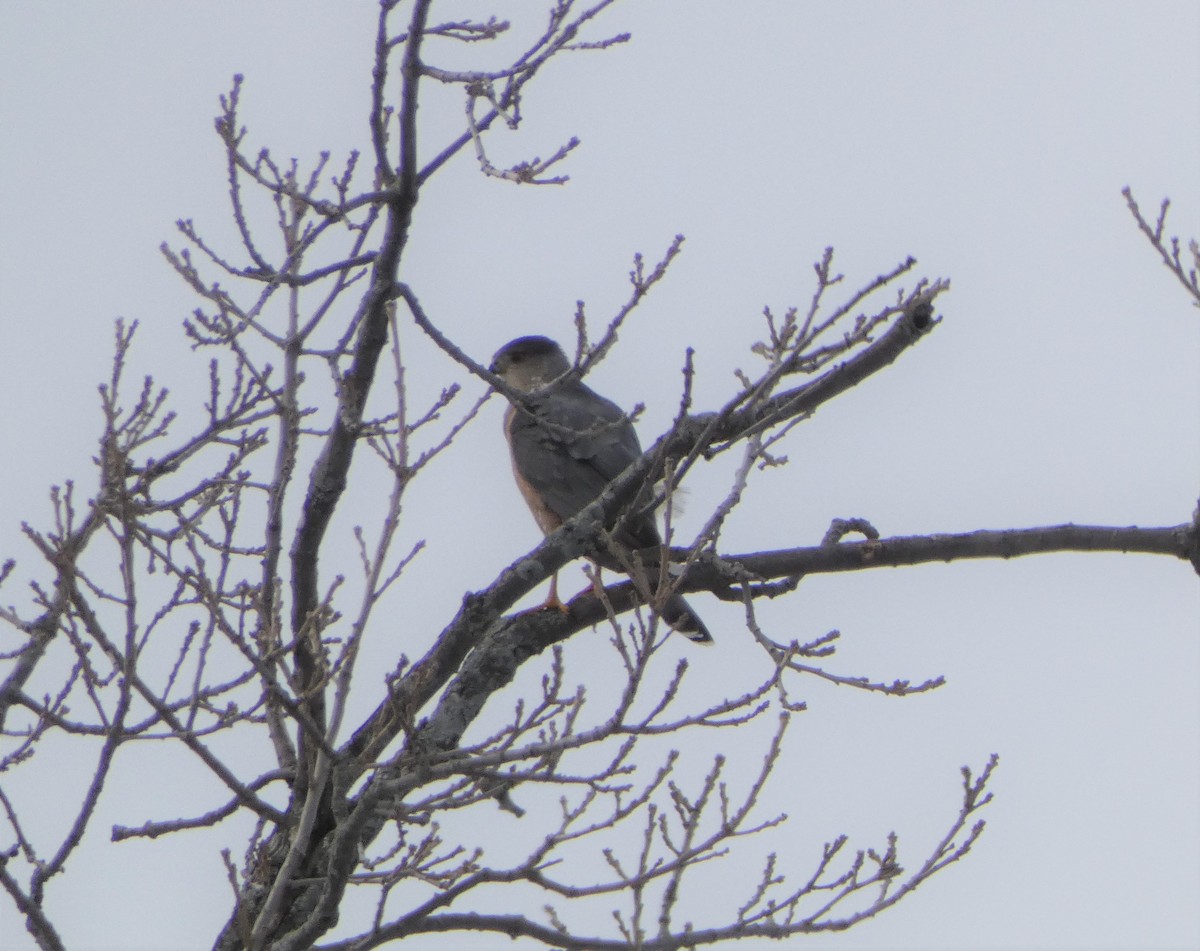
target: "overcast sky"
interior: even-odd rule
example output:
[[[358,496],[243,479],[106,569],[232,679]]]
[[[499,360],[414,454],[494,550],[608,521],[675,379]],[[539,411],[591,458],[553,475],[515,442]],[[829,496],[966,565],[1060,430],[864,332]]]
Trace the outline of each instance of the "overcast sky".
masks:
[[[683,349],[696,348],[698,408],[719,406],[761,332],[761,310],[808,303],[816,258],[830,244],[851,287],[913,255],[923,276],[950,278],[937,331],[890,368],[791,432],[788,466],[764,473],[723,540],[729,552],[817,543],[832,517],[865,516],[886,536],[1059,524],[1174,525],[1190,518],[1200,484],[1200,315],[1133,225],[1120,191],[1129,184],[1148,213],[1171,196],[1170,232],[1200,237],[1200,6],[1192,2],[826,3],[624,0],[601,23],[635,38],[617,51],[565,57],[527,95],[523,129],[495,136],[496,164],[552,153],[571,134],[581,138],[564,188],[527,189],[483,178],[465,153],[422,196],[403,273],[439,326],[483,361],[506,339],[532,332],[570,341],[575,300],[584,299],[597,329],[625,295],[632,253],[656,256],[681,232],[686,251],[590,382],[623,405],[647,404],[638,428],[648,444],[676,411]],[[1160,557],[1097,554],[914,568],[811,579],[761,615],[784,640],[840,629],[844,644],[830,669],[880,680],[948,677],[944,689],[905,701],[802,683],[792,692],[807,702],[768,805],[794,817],[772,843],[804,878],[820,843],[845,831],[855,846],[876,846],[894,828],[911,863],[935,842],[956,809],[960,767],[1001,755],[986,832],[970,856],[880,918],[811,948],[1192,948],[1200,946],[1200,588],[1191,567]],[[156,249],[182,217],[227,243],[224,160],[211,121],[234,73],[245,74],[242,122],[281,159],[366,148],[373,3],[116,2],[52,6],[11,1],[0,6],[0,322],[4,335],[0,438],[9,459],[0,493],[0,558],[18,557],[24,577],[44,578],[19,524],[51,525],[47,488],[73,478],[90,494],[100,418],[94,387],[107,376],[115,316],[142,322],[137,363],[184,401],[208,357],[189,353],[179,327],[195,303]],[[90,837],[46,900],[72,948],[207,948],[229,905],[219,848],[239,845],[239,828],[158,843],[108,844],[107,827],[163,817],[128,805],[115,786]],[[537,541],[537,530],[511,484],[494,400],[424,488],[408,531],[434,541],[427,563],[414,568],[410,625],[439,631],[461,600]],[[678,647],[716,699],[748,689],[761,664],[735,607],[695,597],[719,644],[705,653]],[[424,104],[427,155],[460,128],[461,101],[440,95]],[[432,394],[457,371],[413,336],[413,387]],[[693,529],[726,486],[718,471],[699,473],[692,488]],[[0,905],[0,949],[30,946],[9,905]],[[388,669],[404,646],[376,643],[376,669]],[[26,592],[10,582],[2,600],[31,614]],[[490,5],[445,3],[439,20]],[[512,18],[542,3],[491,4]],[[752,864],[729,864],[730,878],[753,877]],[[456,500],[451,526],[433,517]],[[51,829],[55,788],[45,792]]]

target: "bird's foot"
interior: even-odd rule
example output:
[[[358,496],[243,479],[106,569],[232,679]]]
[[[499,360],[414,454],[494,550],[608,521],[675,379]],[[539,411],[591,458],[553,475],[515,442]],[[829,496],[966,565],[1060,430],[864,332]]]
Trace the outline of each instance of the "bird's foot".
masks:
[[[565,615],[570,614],[570,609],[568,605],[560,600],[556,594],[549,598],[536,610],[541,611],[553,609],[557,609],[561,613]]]
[[[556,610],[565,615],[570,614],[570,608],[556,596],[549,598],[543,603],[535,607],[518,612],[519,615],[528,615],[540,613],[549,610]]]

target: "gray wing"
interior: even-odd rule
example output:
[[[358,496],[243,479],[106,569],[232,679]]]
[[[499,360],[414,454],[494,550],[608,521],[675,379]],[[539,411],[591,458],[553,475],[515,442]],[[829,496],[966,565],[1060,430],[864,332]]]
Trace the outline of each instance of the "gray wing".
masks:
[[[547,507],[565,521],[596,499],[608,484],[641,455],[641,447],[634,428],[620,408],[577,381],[563,385],[533,401],[532,412],[517,406],[510,420],[508,434],[515,468]],[[629,550],[635,550],[650,576],[646,584],[653,589],[657,584],[662,541],[652,514],[626,521],[615,541]],[[687,602],[680,595],[672,595],[661,608],[661,616],[667,624],[698,643],[711,643],[711,634]],[[624,570],[630,563],[628,551],[621,559],[602,549],[592,556],[607,569]]]
[[[518,406],[513,416],[509,432],[514,462],[521,475],[541,497],[547,506],[564,520],[570,518],[597,498],[608,483],[642,454],[635,429],[618,406],[576,381],[562,385],[536,399],[530,412]]]

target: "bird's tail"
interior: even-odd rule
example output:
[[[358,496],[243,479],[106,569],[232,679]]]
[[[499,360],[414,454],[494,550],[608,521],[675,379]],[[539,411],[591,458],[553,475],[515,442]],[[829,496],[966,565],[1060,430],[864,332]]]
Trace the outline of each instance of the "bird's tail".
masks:
[[[712,644],[713,639],[707,627],[683,597],[677,594],[669,597],[660,612],[661,619],[675,631],[687,637],[694,642],[700,644]]]
[[[698,644],[712,644],[714,639],[705,624],[682,596],[676,593],[666,594],[659,585],[671,583],[662,573],[662,561],[665,549],[652,522],[647,522],[641,535],[627,533],[619,544],[610,543],[609,550],[596,553],[593,557],[601,566],[625,572],[630,575],[643,595],[649,598],[663,621],[672,629]]]

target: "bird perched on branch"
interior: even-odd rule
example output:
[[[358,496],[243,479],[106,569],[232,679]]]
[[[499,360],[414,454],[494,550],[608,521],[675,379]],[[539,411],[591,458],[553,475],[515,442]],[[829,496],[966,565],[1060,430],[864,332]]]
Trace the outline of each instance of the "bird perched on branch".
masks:
[[[530,395],[530,399],[509,405],[503,428],[510,447],[514,477],[540,529],[548,535],[599,497],[607,485],[643,453],[630,418],[614,403],[600,396],[573,376],[566,376],[571,367],[562,349],[550,338],[529,335],[512,341],[497,352],[490,369],[513,389]],[[623,519],[617,518],[606,527],[612,532],[610,549],[603,546],[590,556],[602,567],[634,574],[639,587],[653,594],[657,590],[665,549],[652,512],[646,511]],[[671,593],[659,608],[660,618],[674,630],[699,643],[712,643],[710,632],[682,596]],[[546,604],[559,606],[556,574]]]

